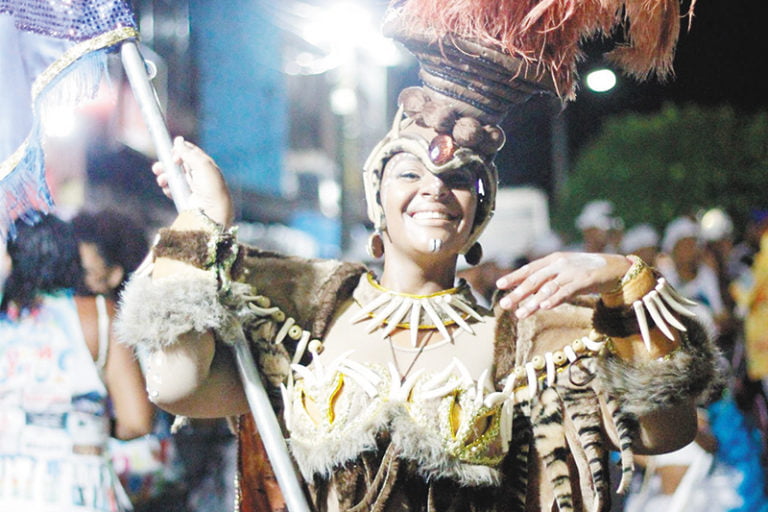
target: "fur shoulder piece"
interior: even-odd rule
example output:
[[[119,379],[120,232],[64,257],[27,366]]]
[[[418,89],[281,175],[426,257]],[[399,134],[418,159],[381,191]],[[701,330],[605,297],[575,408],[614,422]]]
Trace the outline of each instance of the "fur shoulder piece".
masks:
[[[289,256],[248,247],[241,247],[239,260],[233,270],[233,279],[251,285],[256,293],[267,296],[274,305],[279,307],[305,329],[309,330],[313,337],[322,337],[338,302],[348,297],[360,277],[367,270],[363,265],[333,260],[311,259]]]
[[[188,276],[155,280],[148,276],[134,275],[122,293],[116,327],[120,341],[132,346],[143,346],[152,351],[170,345],[183,333],[192,331],[203,332],[207,330],[217,331],[223,340],[244,319],[243,312],[250,313],[248,303],[258,296],[266,297],[270,303],[269,311],[280,310],[280,318],[288,319],[315,337],[322,336],[338,301],[347,297],[365,267],[332,260],[314,260],[287,256],[241,246],[239,251],[241,255],[232,271],[232,288],[223,294],[213,273],[201,274],[193,279]]]

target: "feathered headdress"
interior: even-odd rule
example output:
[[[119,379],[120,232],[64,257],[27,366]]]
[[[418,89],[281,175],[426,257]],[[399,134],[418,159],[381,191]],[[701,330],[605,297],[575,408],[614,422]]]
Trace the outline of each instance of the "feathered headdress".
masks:
[[[391,11],[393,22],[389,33],[407,47],[419,49],[425,42],[438,47],[454,46],[453,41],[467,42],[519,61],[517,73],[507,79],[550,80],[560,98],[571,99],[575,96],[576,63],[583,57],[580,45],[584,40],[601,36],[618,39],[616,47],[605,56],[628,74],[639,79],[645,79],[653,75],[664,79],[671,74],[674,51],[680,30],[681,11],[680,0],[401,0],[393,3]],[[696,0],[691,0],[686,14],[691,20]],[[443,63],[450,63],[450,55],[444,53]],[[470,48],[466,56],[472,57]],[[428,70],[421,75],[430,75]]]
[[[384,33],[402,43],[419,60],[422,88],[407,88],[400,95],[397,112],[392,128],[374,149],[364,166],[364,180],[369,217],[377,231],[387,227],[378,193],[384,166],[397,152],[408,152],[419,158],[429,171],[438,174],[459,167],[472,166],[478,174],[479,204],[472,233],[461,253],[469,254],[493,214],[497,183],[497,172],[493,159],[505,140],[498,125],[512,107],[536,95],[552,95],[566,101],[575,97],[576,65],[582,57],[581,43],[586,39],[602,35],[618,37],[621,42],[606,56],[629,74],[643,80],[654,74],[662,78],[670,75],[673,54],[680,27],[680,5],[677,0],[398,0],[391,5],[384,23]],[[695,0],[691,0],[688,14],[690,18]]]

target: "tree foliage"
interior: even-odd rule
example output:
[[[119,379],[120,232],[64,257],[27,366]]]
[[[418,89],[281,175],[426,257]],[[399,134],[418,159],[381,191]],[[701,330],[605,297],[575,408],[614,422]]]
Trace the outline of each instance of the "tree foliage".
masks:
[[[556,202],[553,221],[556,228],[566,233],[573,231],[573,220],[587,201],[599,198],[611,199],[616,207],[616,214],[623,218],[627,227],[642,222],[649,222],[661,230],[674,217],[717,206],[724,208],[732,216],[736,226],[743,226],[752,208],[768,208],[768,114],[764,112],[748,115],[740,114],[729,107],[709,108],[667,105],[655,115],[625,114],[607,120],[600,135],[577,156],[573,170]]]

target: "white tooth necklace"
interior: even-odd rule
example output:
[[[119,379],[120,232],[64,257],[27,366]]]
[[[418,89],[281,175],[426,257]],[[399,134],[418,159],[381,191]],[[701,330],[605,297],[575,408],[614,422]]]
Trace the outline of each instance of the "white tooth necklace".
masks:
[[[418,345],[418,330],[431,329],[439,331],[446,342],[453,338],[446,326],[456,325],[462,330],[475,334],[470,324],[473,320],[483,322],[483,318],[476,310],[476,305],[466,282],[462,280],[458,287],[427,295],[417,295],[394,292],[386,289],[376,282],[372,274],[368,272],[367,279],[372,297],[364,301],[358,300],[360,311],[349,320],[354,324],[366,320],[370,333],[380,328],[383,339],[399,328],[410,329],[410,340],[413,347]]]

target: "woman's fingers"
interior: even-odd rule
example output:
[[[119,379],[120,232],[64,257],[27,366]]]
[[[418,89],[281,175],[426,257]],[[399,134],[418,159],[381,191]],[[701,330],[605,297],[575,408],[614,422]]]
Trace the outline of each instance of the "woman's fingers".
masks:
[[[573,295],[575,295],[574,290],[579,289],[573,282],[561,283],[558,277],[550,280],[521,300],[505,302],[506,296],[502,301],[502,306],[506,309],[511,309],[518,305],[515,313],[518,318],[524,318],[532,314],[540,309],[550,309],[560,304]]]
[[[187,141],[181,137],[174,138],[174,144],[173,148],[174,154],[184,166],[186,172],[190,173],[194,170],[203,169],[206,167],[216,167],[216,165],[207,153],[192,143]]]
[[[156,163],[152,165],[152,171],[155,175],[155,180],[158,185],[166,196],[170,198],[171,194],[167,175],[165,174],[163,166],[160,162],[156,162]]]
[[[512,289],[511,293],[507,294],[501,302],[501,306],[510,310],[519,304],[524,309],[538,309],[538,303],[548,298],[557,292],[558,285],[561,281],[553,282],[558,277],[562,277],[563,271],[567,269],[560,254],[557,253],[532,262],[499,279],[496,284],[498,288],[504,290]]]
[[[228,188],[220,170],[213,159],[199,147],[187,141],[182,137],[176,137],[173,142],[172,155],[174,163],[180,166],[189,185],[191,191],[190,204],[203,210],[210,218],[224,225],[231,223],[234,215],[232,203]],[[161,162],[157,162],[151,167],[157,182],[167,197],[172,197],[170,192],[168,171]]]
[[[603,292],[614,287],[627,270],[631,262],[623,256],[617,255],[582,253],[555,253],[531,263],[499,279],[496,284],[501,290],[513,290],[500,300],[500,307],[511,310],[516,308],[516,316],[523,319],[540,309],[550,309],[576,295],[587,293]]]

